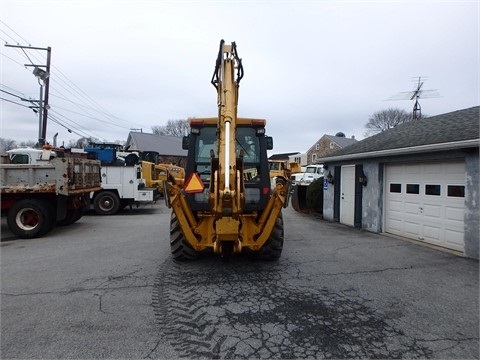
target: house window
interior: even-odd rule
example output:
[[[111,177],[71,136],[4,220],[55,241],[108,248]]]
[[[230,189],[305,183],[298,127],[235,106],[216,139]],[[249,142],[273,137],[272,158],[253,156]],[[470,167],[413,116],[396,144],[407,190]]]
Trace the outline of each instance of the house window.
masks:
[[[299,163],[301,162],[301,158],[299,157],[295,157],[294,160],[294,162]]]
[[[330,148],[330,149],[334,149],[335,146],[333,142],[330,142],[330,146],[329,144]]]
[[[320,146],[317,142],[316,146],[316,150],[319,150]]]
[[[401,193],[401,191],[402,185],[397,183],[394,183],[390,184],[390,192],[393,193]]]
[[[465,197],[465,186],[459,185],[448,185],[447,190],[447,196],[452,197]]]
[[[425,184],[425,195],[429,195],[440,196],[441,194],[441,186],[439,185],[431,185],[427,184],[426,186]]]
[[[419,194],[419,184],[407,184],[406,187],[406,193],[409,194]]]
[[[312,154],[312,163],[316,162],[317,158],[317,154]]]

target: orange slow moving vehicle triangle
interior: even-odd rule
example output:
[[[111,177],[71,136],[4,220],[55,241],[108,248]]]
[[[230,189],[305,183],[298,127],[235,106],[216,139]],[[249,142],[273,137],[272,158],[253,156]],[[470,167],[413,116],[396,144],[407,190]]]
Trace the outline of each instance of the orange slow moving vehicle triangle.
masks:
[[[186,182],[184,188],[185,193],[198,193],[203,191],[205,186],[204,185],[202,180],[197,172],[193,173],[192,173]]]

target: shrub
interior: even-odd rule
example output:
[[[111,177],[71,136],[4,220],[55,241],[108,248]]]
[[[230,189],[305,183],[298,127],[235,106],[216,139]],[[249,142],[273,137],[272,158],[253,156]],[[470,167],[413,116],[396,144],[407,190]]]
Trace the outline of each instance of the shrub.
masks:
[[[317,212],[323,213],[323,186],[324,178],[322,177],[315,180],[308,186],[306,193],[306,203],[308,208]]]

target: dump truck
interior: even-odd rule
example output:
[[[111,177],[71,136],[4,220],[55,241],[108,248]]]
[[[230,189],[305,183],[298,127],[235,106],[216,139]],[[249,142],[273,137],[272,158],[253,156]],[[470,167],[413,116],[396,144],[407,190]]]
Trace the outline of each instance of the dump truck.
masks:
[[[218,116],[210,118],[194,118],[189,120],[190,134],[183,138],[182,148],[187,150],[187,157],[184,181],[176,179],[168,173],[165,185],[165,199],[167,206],[172,209],[170,225],[170,245],[173,258],[177,260],[193,260],[206,251],[225,256],[242,253],[251,253],[260,259],[273,260],[279,259],[283,250],[284,232],[282,209],[288,205],[289,178],[278,178],[275,187],[271,188],[267,150],[273,149],[273,138],[266,135],[266,119],[237,117],[238,93],[239,84],[244,75],[242,62],[238,55],[236,43],[227,44],[222,39],[219,49],[211,82],[217,91]]]
[[[69,225],[80,219],[89,203],[90,193],[101,189],[100,174],[100,162],[69,154],[60,149],[52,149],[47,146],[43,149],[25,148],[15,149],[8,151],[8,164],[0,164],[1,209],[2,215],[7,216],[7,223],[10,231],[20,238],[35,238],[43,236],[50,231],[57,225]]]

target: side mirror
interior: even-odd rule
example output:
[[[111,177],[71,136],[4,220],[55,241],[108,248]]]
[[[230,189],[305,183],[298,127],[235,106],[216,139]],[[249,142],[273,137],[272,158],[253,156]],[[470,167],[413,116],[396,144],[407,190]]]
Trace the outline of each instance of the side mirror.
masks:
[[[267,150],[272,150],[273,148],[273,138],[270,136],[265,136],[266,146]]]
[[[190,137],[191,136],[184,136],[182,140],[182,148],[183,150],[187,150],[189,149]]]

